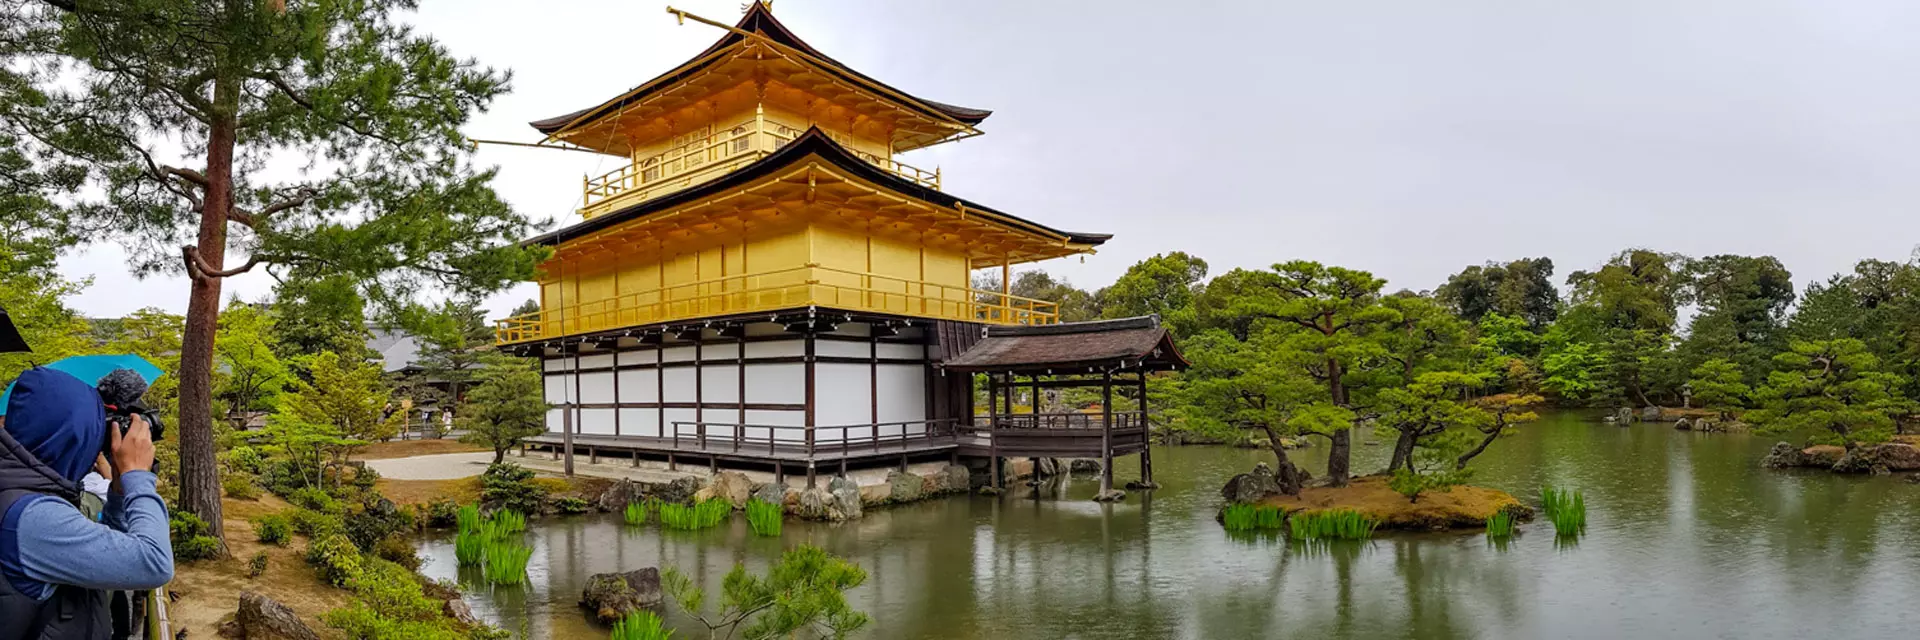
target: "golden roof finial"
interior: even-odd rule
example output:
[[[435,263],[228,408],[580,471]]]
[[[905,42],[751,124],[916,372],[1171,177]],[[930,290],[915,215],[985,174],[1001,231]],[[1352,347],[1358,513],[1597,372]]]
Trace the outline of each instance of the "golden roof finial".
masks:
[[[751,1],[740,6],[743,14],[749,11],[754,4],[763,4],[770,12],[773,7],[773,0],[751,0]]]

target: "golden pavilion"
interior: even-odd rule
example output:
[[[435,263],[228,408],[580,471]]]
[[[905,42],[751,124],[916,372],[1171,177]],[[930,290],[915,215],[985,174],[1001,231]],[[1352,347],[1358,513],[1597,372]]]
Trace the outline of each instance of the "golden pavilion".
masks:
[[[925,457],[1056,455],[1060,451],[992,448],[990,419],[976,420],[973,372],[986,373],[997,389],[1015,389],[1011,368],[946,372],[942,365],[994,337],[987,327],[1008,327],[1008,337],[1059,323],[1055,303],[1010,295],[1011,265],[1092,252],[1111,236],[1060,230],[946,193],[942,174],[904,161],[911,151],[979,135],[989,111],[923,99],[851,69],[804,42],[776,19],[768,5],[755,0],[736,24],[715,23],[670,8],[678,17],[724,28],[721,39],[675,68],[595,106],[530,123],[549,143],[621,158],[613,172],[583,178],[581,221],[526,241],[554,248],[541,272],[540,312],[499,320],[496,333],[502,350],[543,360],[551,433],[531,441],[566,454],[569,471],[578,446],[596,461],[603,452],[681,463],[768,465],[779,475],[804,468],[810,484],[822,462],[839,466]],[[1119,365],[1081,362],[1029,376],[1103,373],[1108,388],[1115,373],[1143,373],[1182,364],[1157,323],[1110,356]],[[1146,450],[1144,416],[1076,416],[1080,446],[1099,435],[1106,455]],[[1065,325],[1047,336],[1112,335],[1115,328]],[[999,291],[974,289],[971,276],[980,269],[1000,272]],[[1052,418],[1028,413],[1021,418],[1037,428]]]

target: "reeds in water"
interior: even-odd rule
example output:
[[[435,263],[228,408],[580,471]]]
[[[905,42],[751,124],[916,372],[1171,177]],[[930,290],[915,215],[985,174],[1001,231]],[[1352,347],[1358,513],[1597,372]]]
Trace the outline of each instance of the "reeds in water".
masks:
[[[509,538],[489,541],[485,546],[483,551],[484,559],[482,573],[488,583],[496,585],[515,585],[523,582],[532,549],[517,538]]]
[[[460,507],[456,513],[458,530],[464,532],[478,529],[482,519],[481,513],[477,505],[466,505]]]
[[[455,545],[456,557],[459,566],[479,566],[483,561],[483,549],[487,537],[485,533],[477,530],[469,531],[464,529],[456,535]]]
[[[502,535],[523,532],[527,529],[526,516],[516,511],[506,510],[494,512],[493,519],[497,533]]]
[[[751,528],[756,535],[768,537],[776,537],[781,535],[783,520],[783,505],[763,501],[756,499],[749,499],[745,510]]]
[[[660,520],[667,527],[684,530],[695,530],[708,528],[719,525],[732,511],[732,505],[723,499],[709,499],[692,506],[670,503],[661,504],[659,512]]]
[[[1555,489],[1551,487],[1543,487],[1541,493],[1542,511],[1554,525],[1558,536],[1576,535],[1583,531],[1586,523],[1586,510],[1583,492],[1569,489]]]
[[[1330,510],[1295,513],[1286,520],[1291,526],[1291,537],[1297,540],[1309,541],[1318,540],[1368,540],[1378,525],[1378,521],[1351,509]]]
[[[1249,531],[1259,529],[1281,529],[1285,519],[1284,513],[1277,507],[1246,504],[1234,504],[1226,507],[1222,515],[1223,524],[1228,531]]]
[[[625,507],[623,515],[625,523],[632,526],[640,526],[646,524],[651,510],[652,502],[645,503],[630,503]]]
[[[636,611],[628,614],[624,619],[616,622],[610,636],[610,640],[671,640],[674,632],[665,628],[662,619],[657,615],[648,611]]]
[[[1500,511],[1486,519],[1486,534],[1489,539],[1505,539],[1513,536],[1515,524],[1514,517],[1508,511]]]

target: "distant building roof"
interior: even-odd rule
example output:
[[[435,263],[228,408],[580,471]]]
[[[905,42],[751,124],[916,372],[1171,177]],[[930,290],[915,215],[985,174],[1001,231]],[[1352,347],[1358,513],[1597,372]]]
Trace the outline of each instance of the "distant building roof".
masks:
[[[987,328],[985,337],[942,366],[946,370],[966,372],[996,372],[1034,374],[1062,374],[1091,372],[1108,369],[1142,369],[1152,371],[1183,369],[1190,365],[1179,352],[1168,331],[1152,315],[1123,319],[1030,326],[998,326]]]
[[[377,328],[370,328],[367,347],[377,353],[383,361],[383,370],[387,373],[396,373],[416,369],[420,356],[421,346],[418,339],[411,335],[397,330]]]

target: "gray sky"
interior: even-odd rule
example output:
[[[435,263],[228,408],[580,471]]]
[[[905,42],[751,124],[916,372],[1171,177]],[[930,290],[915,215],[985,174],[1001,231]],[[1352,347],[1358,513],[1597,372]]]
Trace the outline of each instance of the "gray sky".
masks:
[[[981,127],[989,135],[904,155],[906,163],[942,167],[947,191],[1058,228],[1116,234],[1097,256],[1040,263],[1085,288],[1101,287],[1142,257],[1176,249],[1198,254],[1218,272],[1303,257],[1372,271],[1397,288],[1429,289],[1469,263],[1542,255],[1554,259],[1560,279],[1630,245],[1693,254],[1778,255],[1802,284],[1847,268],[1860,257],[1904,259],[1920,239],[1920,38],[1920,3],[1889,1],[1702,0],[1121,2],[777,0],[775,14],[809,43],[855,68],[925,98],[997,111]],[[474,137],[534,141],[526,122],[597,104],[689,58],[722,34],[712,26],[676,24],[658,1],[429,0],[416,22],[459,54],[514,71],[514,90],[468,128]],[[479,159],[502,167],[497,187],[509,202],[529,213],[575,222],[582,173],[610,171],[618,160],[567,152],[491,147]],[[116,316],[149,305],[182,312],[188,291],[183,277],[133,282],[118,247],[97,245],[64,260],[66,273],[96,279],[76,305],[89,315]],[[674,6],[731,23],[743,0],[678,0]],[[271,284],[257,274],[229,283],[229,289],[257,299]],[[489,302],[497,316],[534,293],[525,285]]]

